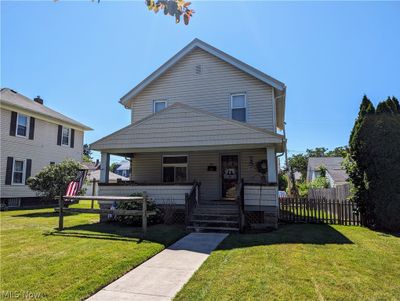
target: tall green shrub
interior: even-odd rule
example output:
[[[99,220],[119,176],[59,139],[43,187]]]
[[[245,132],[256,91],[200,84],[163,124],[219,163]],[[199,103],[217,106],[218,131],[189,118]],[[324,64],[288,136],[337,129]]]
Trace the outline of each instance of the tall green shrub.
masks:
[[[359,114],[350,137],[350,153],[347,162],[347,169],[351,181],[354,187],[354,199],[357,203],[361,214],[364,220],[367,224],[381,229],[397,231],[400,230],[400,114],[397,98],[389,98],[385,101],[378,104],[376,111],[368,98],[365,95],[361,104]]]

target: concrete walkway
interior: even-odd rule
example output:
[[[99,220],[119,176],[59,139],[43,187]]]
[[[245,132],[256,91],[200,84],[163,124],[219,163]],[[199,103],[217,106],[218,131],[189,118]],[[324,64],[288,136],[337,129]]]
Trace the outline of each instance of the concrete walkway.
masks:
[[[88,299],[89,301],[110,300],[116,301],[123,300],[139,300],[144,301],[151,300],[160,301],[171,300],[202,264],[213,250],[226,238],[228,234],[222,233],[191,233],[150,259],[107,286]]]

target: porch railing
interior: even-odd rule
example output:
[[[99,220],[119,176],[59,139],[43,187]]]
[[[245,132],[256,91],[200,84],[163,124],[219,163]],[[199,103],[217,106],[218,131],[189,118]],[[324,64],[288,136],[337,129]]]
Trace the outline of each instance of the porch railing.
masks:
[[[200,190],[201,182],[199,182],[195,181],[190,192],[189,193],[185,193],[185,226],[189,226],[192,215],[194,209],[198,204],[200,197]]]
[[[244,231],[245,223],[244,204],[244,181],[245,180],[241,179],[238,184],[236,192],[237,193],[236,197],[236,201],[238,205],[239,221],[239,228],[240,232],[243,232]]]

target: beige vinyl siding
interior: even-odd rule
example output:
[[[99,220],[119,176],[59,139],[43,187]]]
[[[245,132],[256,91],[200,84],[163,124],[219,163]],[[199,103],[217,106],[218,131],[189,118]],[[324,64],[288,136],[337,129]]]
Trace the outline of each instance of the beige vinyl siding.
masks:
[[[128,196],[134,193],[138,193],[145,192],[156,204],[160,204],[171,203],[179,205],[185,205],[185,193],[189,193],[192,187],[191,185],[153,185],[145,186],[147,185],[115,186],[103,186],[99,185],[99,195],[106,196]],[[101,201],[98,203],[105,204],[110,204],[113,202],[107,201]]]
[[[169,106],[176,102],[180,102],[198,108],[206,110],[225,118],[231,118],[230,103],[230,95],[234,93],[246,93],[247,97],[247,111],[248,123],[258,127],[273,131],[275,130],[274,123],[273,102],[273,88],[257,79],[231,65],[200,49],[195,49],[180,61],[147,87],[134,98],[132,104],[132,121],[137,121],[153,113],[153,100],[162,99],[166,99]],[[196,74],[195,69],[197,64],[202,66],[202,74]]]
[[[33,176],[51,162],[59,162],[67,158],[71,158],[76,160],[81,161],[82,157],[83,143],[83,132],[75,129],[74,149],[67,146],[61,146],[57,145],[57,141],[58,125],[41,120],[36,117],[35,122],[34,141],[26,138],[11,136],[9,135],[11,115],[11,111],[1,108],[1,170],[0,177],[1,197],[6,198],[10,197],[14,198],[23,197],[35,197],[36,193],[30,190],[28,186],[24,185],[5,185],[7,157],[32,160],[32,166],[31,175]]]
[[[168,153],[163,153],[170,155],[188,155],[188,181],[192,182],[195,180],[202,182],[200,193],[201,192],[201,200],[215,200],[221,198],[221,181],[220,158],[221,154],[238,154],[240,163],[240,177],[244,178],[245,182],[260,183],[260,176],[257,172],[255,166],[256,162],[266,158],[266,151],[263,149],[256,149],[254,150],[232,151],[228,152],[210,151],[182,152]],[[139,183],[158,183],[162,182],[162,165],[161,163],[162,153],[137,153],[132,162],[132,179]],[[208,171],[207,168],[210,164],[217,167],[217,171]],[[249,166],[250,156],[253,156],[254,167]]]
[[[244,144],[257,144],[276,143],[282,141],[279,137],[251,127],[245,126],[238,122],[232,122],[180,104],[175,104],[174,106],[151,117],[138,124],[123,129],[103,139],[92,144],[92,149],[111,149],[134,148],[173,147],[189,147],[210,146]]]
[[[261,186],[247,186],[245,185],[244,191],[245,205],[248,206],[277,206],[277,187]]]

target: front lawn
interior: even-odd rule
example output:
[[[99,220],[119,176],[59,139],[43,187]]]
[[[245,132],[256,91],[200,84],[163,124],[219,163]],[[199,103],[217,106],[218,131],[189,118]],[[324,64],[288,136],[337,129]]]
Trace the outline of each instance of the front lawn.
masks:
[[[97,223],[100,216],[92,214],[74,214],[64,217],[65,230],[61,232],[54,230],[58,225],[58,218],[51,208],[50,209],[25,210],[1,212],[1,293],[0,299],[18,298],[16,296],[29,296],[49,300],[78,300],[89,296],[96,291],[163,249],[184,235],[183,227],[159,225],[149,227],[145,240],[140,240],[140,229],[131,227]],[[90,207],[90,202],[86,202],[86,207]]]
[[[307,225],[283,225],[275,232],[260,234],[231,234],[211,255],[176,297],[176,300],[367,300],[400,300],[400,238],[359,227],[349,226]]]

